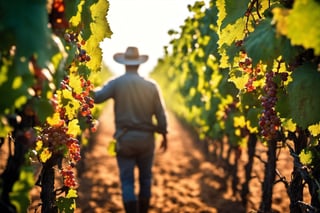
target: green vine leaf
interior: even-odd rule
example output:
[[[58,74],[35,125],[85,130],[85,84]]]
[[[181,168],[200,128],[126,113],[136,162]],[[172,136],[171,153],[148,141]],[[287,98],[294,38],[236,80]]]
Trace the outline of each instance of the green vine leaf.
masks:
[[[249,5],[250,0],[243,0],[239,1],[231,0],[225,0],[225,8],[226,16],[224,20],[222,21],[221,28],[223,28],[227,26],[228,24],[232,24],[236,22],[238,19],[243,17],[246,12],[248,8],[248,3]]]
[[[305,129],[309,126],[320,122],[320,112],[319,110],[320,102],[319,96],[320,98],[320,74],[317,70],[317,65],[315,64],[308,63],[303,65],[298,68],[293,72],[292,77],[293,81],[288,85],[288,101],[293,121]]]
[[[1,25],[0,30],[0,38],[4,37],[11,36],[13,41],[16,46],[16,63],[22,63],[34,56],[37,58],[37,62],[39,66],[43,67],[56,52],[55,44],[51,36],[51,32],[47,26],[48,20],[48,15],[45,1],[36,1],[31,4],[27,1],[12,0],[14,1],[4,1],[2,4],[2,14],[0,18]],[[11,5],[19,5],[18,7],[14,7]],[[29,70],[25,70],[27,73]]]
[[[256,28],[247,38],[244,43],[245,48],[248,56],[252,58],[252,66],[256,66],[260,61],[267,64],[271,66],[274,60],[280,55],[281,41],[280,37],[276,35],[275,29],[271,23],[271,20],[267,19],[259,24]]]
[[[54,111],[51,103],[47,99],[43,98],[39,99],[35,98],[33,99],[32,100],[32,104],[33,108],[35,111],[37,115],[40,122],[43,123],[46,121],[47,117],[51,116],[52,115]]]
[[[16,183],[15,181],[12,192],[10,194],[10,198],[12,202],[17,209],[17,212],[26,212],[28,211],[29,203],[30,203],[29,196],[29,192],[32,188],[34,185],[34,174],[33,167],[29,165],[24,165],[21,170],[19,179]]]

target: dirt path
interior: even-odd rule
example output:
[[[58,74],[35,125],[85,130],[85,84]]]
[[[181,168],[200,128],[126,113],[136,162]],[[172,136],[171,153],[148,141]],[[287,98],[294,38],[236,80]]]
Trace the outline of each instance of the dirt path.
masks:
[[[151,201],[151,208],[150,212],[159,213],[165,212],[176,213],[191,213],[220,212],[218,213],[236,212],[240,213],[245,211],[239,202],[234,199],[230,190],[231,181],[226,177],[224,172],[221,168],[215,167],[212,163],[206,162],[191,135],[173,115],[169,114],[169,132],[168,136],[169,146],[167,153],[162,153],[156,152],[155,163],[153,170],[154,177],[152,190],[153,194]],[[100,120],[100,127],[95,141],[90,149],[86,153],[84,162],[83,171],[79,179],[79,196],[76,213],[89,213],[124,212],[122,205],[118,171],[115,158],[108,156],[106,148],[114,129],[112,124],[113,119],[112,110],[110,106],[103,113]],[[157,148],[161,142],[157,141]],[[158,141],[162,138],[158,136]]]

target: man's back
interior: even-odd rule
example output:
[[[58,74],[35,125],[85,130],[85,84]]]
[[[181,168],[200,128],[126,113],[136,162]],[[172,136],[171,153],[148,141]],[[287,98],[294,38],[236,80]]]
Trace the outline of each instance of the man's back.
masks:
[[[160,103],[159,102],[158,90],[155,84],[151,82],[146,80],[138,75],[133,73],[128,73],[115,80],[116,81],[115,86],[116,87],[114,96],[115,102],[115,107],[116,121],[117,125],[132,126],[134,127],[138,125],[142,128],[143,126],[147,127],[152,125],[152,116],[157,113],[161,113],[157,107]]]
[[[166,151],[167,147],[167,124],[164,109],[156,83],[144,79],[138,75],[138,71],[139,65],[147,61],[148,56],[139,54],[138,48],[134,47],[128,47],[125,53],[118,53],[114,54],[114,60],[121,64],[125,65],[126,73],[119,77],[110,81],[104,85],[102,89],[95,91],[94,96],[95,103],[100,103],[112,97],[115,103],[115,120],[116,128],[115,137],[117,141],[116,145],[117,159],[120,174],[122,197],[125,209],[127,213],[148,212],[151,193],[152,167],[154,155],[155,143],[154,131],[161,133],[163,137],[160,147],[160,150]],[[134,184],[135,180],[134,169],[137,165],[139,172],[139,195],[135,196],[135,188]],[[153,115],[155,115],[157,123],[156,128],[152,121]]]
[[[145,79],[140,76],[136,73],[131,73],[129,72],[121,76],[110,81],[100,92],[96,94],[96,99],[98,103],[100,99],[103,100],[109,98],[113,98],[115,101],[114,112],[115,110],[115,121],[117,129],[121,129],[125,127],[139,128],[141,129],[152,130],[153,127],[152,120],[153,115],[155,115],[157,119],[159,129],[164,131],[166,127],[166,120],[162,102],[159,93],[156,83]]]

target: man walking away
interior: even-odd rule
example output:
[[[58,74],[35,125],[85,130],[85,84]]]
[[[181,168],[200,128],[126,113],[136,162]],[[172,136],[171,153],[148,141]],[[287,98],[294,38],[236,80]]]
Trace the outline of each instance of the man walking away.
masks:
[[[114,55],[114,60],[119,63],[125,65],[125,74],[113,79],[108,82],[100,89],[94,92],[94,97],[95,103],[101,103],[110,98],[114,99],[115,125],[116,129],[114,136],[117,141],[116,147],[117,157],[117,164],[119,169],[123,203],[127,213],[144,213],[148,212],[151,194],[152,176],[152,168],[154,156],[155,141],[154,132],[162,134],[163,139],[159,148],[165,152],[167,148],[167,121],[163,102],[156,82],[141,77],[138,73],[139,65],[147,61],[148,55],[140,55],[137,47],[128,47],[125,53],[118,53]],[[134,169],[137,165],[139,172],[139,194],[137,198],[134,192]]]

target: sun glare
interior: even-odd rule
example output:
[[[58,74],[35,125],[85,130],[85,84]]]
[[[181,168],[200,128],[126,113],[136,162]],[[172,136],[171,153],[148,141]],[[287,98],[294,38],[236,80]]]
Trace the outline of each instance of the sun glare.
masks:
[[[162,57],[164,53],[164,46],[168,45],[170,41],[170,38],[167,32],[171,29],[178,30],[185,20],[190,14],[187,8],[187,4],[193,4],[196,0],[109,0],[110,6],[107,17],[109,23],[113,34],[110,39],[105,39],[101,46],[103,49],[103,59],[106,66],[110,68],[113,73],[118,74],[122,74],[124,71],[124,67],[113,60],[113,54],[117,52],[124,52],[127,46],[138,46],[140,54],[145,54],[149,55],[149,59],[146,63],[141,65],[140,70],[140,75],[147,75],[157,63],[158,59]]]

